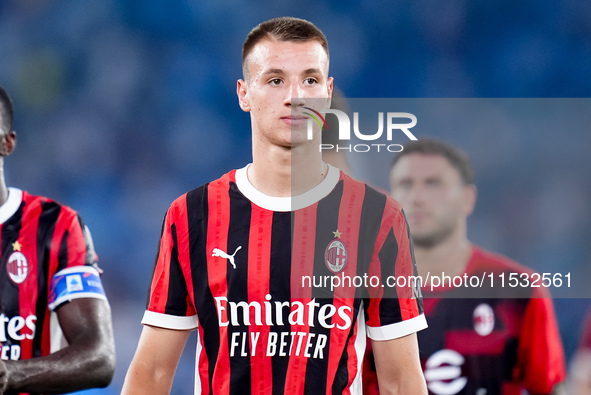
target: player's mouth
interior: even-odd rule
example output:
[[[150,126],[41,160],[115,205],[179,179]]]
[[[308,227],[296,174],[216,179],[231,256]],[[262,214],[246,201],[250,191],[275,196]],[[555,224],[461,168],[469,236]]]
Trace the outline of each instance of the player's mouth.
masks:
[[[427,216],[427,212],[418,212],[414,211],[416,212],[406,212],[405,214],[407,218],[408,221],[414,223],[420,223],[420,222],[425,220]]]
[[[281,120],[287,124],[291,126],[298,126],[306,124],[307,120],[309,119],[309,117],[302,115],[291,115],[287,116],[281,117]]]

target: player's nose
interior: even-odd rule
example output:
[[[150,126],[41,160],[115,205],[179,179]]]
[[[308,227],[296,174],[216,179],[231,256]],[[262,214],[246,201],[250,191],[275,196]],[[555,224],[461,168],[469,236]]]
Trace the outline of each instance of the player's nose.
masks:
[[[408,200],[415,206],[420,206],[424,204],[425,198],[424,189],[417,185],[414,185],[408,192]]]
[[[284,103],[296,106],[301,106],[305,105],[304,94],[303,90],[298,81],[291,81],[289,85],[289,89],[287,91],[287,96]]]

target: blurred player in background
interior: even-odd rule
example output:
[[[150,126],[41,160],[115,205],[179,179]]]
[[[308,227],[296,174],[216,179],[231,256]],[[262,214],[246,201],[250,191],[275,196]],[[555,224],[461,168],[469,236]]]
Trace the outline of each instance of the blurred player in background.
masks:
[[[413,274],[415,270],[404,215],[395,201],[321,161],[319,126],[308,141],[303,106],[316,106],[315,111],[329,108],[333,80],[328,76],[329,54],[325,35],[310,22],[288,17],[265,21],[250,32],[243,46],[243,80],[238,80],[237,89],[240,108],[251,114],[253,163],[183,195],[170,206],[165,219],[141,337],[123,388],[123,394],[169,393],[175,370],[190,330],[198,329],[196,393],[242,394],[278,394],[361,393],[361,366],[367,334],[373,339],[379,382],[393,394],[425,394],[426,389],[419,362],[415,332],[425,327],[420,298],[414,298],[413,290],[397,289],[399,298],[388,298],[364,288],[331,292],[302,285],[303,275],[325,275],[375,272]]]
[[[0,377],[0,393],[61,393],[109,385],[114,372],[115,355],[110,308],[104,293],[96,263],[97,259],[89,231],[76,212],[47,198],[31,195],[24,191],[6,186],[3,169],[4,159],[12,153],[16,145],[16,132],[12,131],[13,109],[11,101],[5,90],[0,87],[0,220],[1,240],[0,263],[0,338],[1,344]]]
[[[435,287],[431,293],[431,283],[427,281],[423,288],[425,314],[430,327],[418,334],[421,361],[430,394],[441,395],[468,394],[473,395],[522,394],[525,389],[531,394],[562,394],[562,385],[557,385],[566,379],[564,355],[550,295],[545,288],[525,288],[515,291],[516,298],[508,298],[512,291],[497,283],[496,288],[484,291],[476,288]],[[432,277],[473,275],[479,276],[504,273],[508,279],[511,273],[534,273],[503,256],[494,254],[472,244],[467,238],[467,218],[473,211],[477,195],[471,166],[465,153],[440,141],[427,139],[421,139],[405,146],[403,151],[395,157],[390,174],[392,196],[403,206],[409,222],[419,274],[425,282],[428,274]],[[364,384],[366,394],[378,394],[377,386],[372,375],[371,358],[365,363]]]

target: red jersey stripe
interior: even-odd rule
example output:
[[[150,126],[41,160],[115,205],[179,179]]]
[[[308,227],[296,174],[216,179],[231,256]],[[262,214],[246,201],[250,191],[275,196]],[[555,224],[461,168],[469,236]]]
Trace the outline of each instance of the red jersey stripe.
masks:
[[[194,294],[193,279],[191,275],[191,262],[189,246],[190,245],[189,238],[188,211],[186,210],[179,210],[178,219],[176,222],[176,230],[178,254],[178,258],[184,278],[185,279],[188,293],[187,298],[187,307],[186,316],[191,316],[196,314],[196,310],[194,304]],[[182,206],[186,207],[187,194],[184,194],[182,202]]]
[[[297,301],[305,305],[311,301],[312,292],[312,288],[304,287],[301,283],[303,276],[310,275],[313,271],[309,261],[306,257],[313,256],[316,247],[315,228],[316,230],[317,211],[318,205],[315,204],[302,210],[296,211],[293,215],[293,229],[291,277],[292,303]],[[297,344],[292,349],[292,353],[288,367],[288,373],[285,384],[285,393],[290,394],[303,394],[305,382],[307,363],[307,359],[302,351]],[[296,324],[291,327],[292,332],[295,332],[296,336],[300,337],[309,335],[310,329],[307,325],[302,325]]]
[[[169,288],[170,278],[170,264],[172,256],[173,244],[174,244],[171,232],[169,231],[164,231],[161,236],[157,261],[154,269],[152,285],[151,284],[150,307],[154,312],[165,313],[168,294],[164,291]],[[167,215],[165,220],[164,229],[169,230],[172,225],[171,220],[172,216]],[[181,198],[182,199],[186,198],[184,194]]]
[[[348,364],[347,364],[349,379],[344,395],[350,395],[350,387],[358,373],[359,361],[364,356],[356,354],[358,350],[356,346],[357,332],[359,323],[352,326],[353,334],[349,338],[347,346]],[[347,233],[352,232],[354,235],[350,244],[349,256],[357,259],[358,254],[358,247],[359,243],[354,241],[360,239],[360,228],[361,216],[353,216],[354,222],[350,216],[347,222],[347,226],[343,228]],[[353,184],[351,188],[351,199],[346,204],[346,208],[348,212],[361,212],[363,203],[365,199],[365,186],[361,184]],[[348,191],[346,188],[343,195],[347,197]],[[344,221],[339,218],[339,226]],[[355,270],[357,270],[357,260],[355,262]],[[345,183],[345,188],[351,184]],[[363,321],[360,325],[366,325]],[[341,215],[344,213],[341,210]],[[331,340],[333,336],[331,333]]]
[[[352,278],[357,275],[357,264],[361,215],[351,215],[351,213],[361,213],[365,194],[365,185],[356,183],[343,182],[343,191],[341,200],[338,221],[338,232],[335,236],[341,239],[348,246],[347,250],[346,265],[342,271],[343,277]],[[348,344],[349,331],[344,331],[333,325],[330,336],[330,350],[338,350],[328,362],[328,377],[326,389],[326,394],[331,394],[335,376],[338,369],[340,360],[337,356],[341,355],[343,349],[347,347],[349,361],[348,366],[349,387],[356,374],[357,360],[354,345]],[[338,312],[342,306],[349,306],[353,305],[356,289],[353,284],[346,284],[335,290],[335,297],[333,303]],[[349,309],[349,315],[352,323],[355,319],[353,311]],[[356,331],[356,325],[352,325],[351,331]]]
[[[273,212],[261,208],[252,203],[251,224],[249,238],[248,277],[262,280],[255,282],[250,282],[248,289],[248,302],[258,301],[262,304],[268,303],[266,297],[269,293],[270,265],[271,254],[270,243],[266,243],[272,236]],[[272,370],[272,359],[265,356],[266,350],[265,345],[268,344],[270,328],[267,324],[263,326],[249,326],[249,342],[252,352],[250,357],[251,361],[252,394],[265,394],[271,391],[273,387],[272,375],[268,375]],[[266,315],[261,318],[265,321],[273,321],[274,317],[270,316],[273,310],[269,307]],[[255,323],[255,311],[250,310],[250,321]],[[253,351],[253,345],[256,341],[256,346]]]

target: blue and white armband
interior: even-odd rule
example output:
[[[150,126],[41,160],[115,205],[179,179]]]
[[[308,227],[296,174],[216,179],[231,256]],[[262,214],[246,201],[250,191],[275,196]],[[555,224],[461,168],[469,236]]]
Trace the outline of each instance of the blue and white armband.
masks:
[[[48,308],[52,311],[62,304],[78,298],[95,298],[107,300],[98,271],[93,266],[77,266],[64,269],[60,271],[53,276],[48,302]]]

